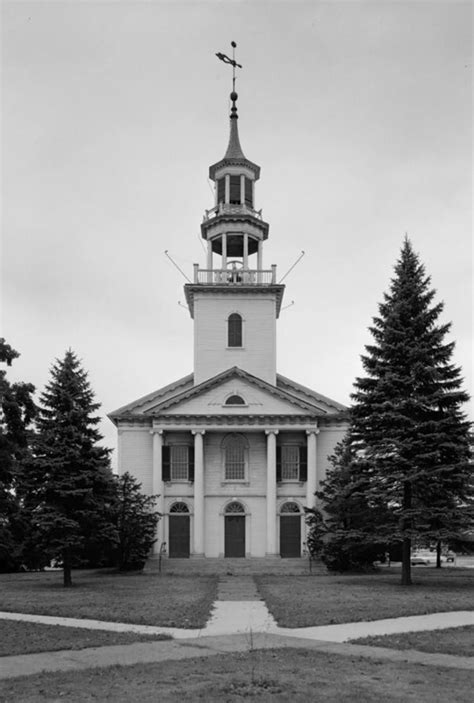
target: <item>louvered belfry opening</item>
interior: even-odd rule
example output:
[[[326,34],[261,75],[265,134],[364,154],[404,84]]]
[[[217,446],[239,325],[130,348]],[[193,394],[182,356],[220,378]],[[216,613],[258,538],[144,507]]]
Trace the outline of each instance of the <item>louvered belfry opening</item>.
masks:
[[[242,317],[237,313],[232,313],[228,319],[228,347],[242,347]]]

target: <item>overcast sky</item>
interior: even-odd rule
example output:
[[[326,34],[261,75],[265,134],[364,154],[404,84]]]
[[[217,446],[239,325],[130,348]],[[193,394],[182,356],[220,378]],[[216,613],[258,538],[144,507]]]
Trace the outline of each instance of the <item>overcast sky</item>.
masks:
[[[255,199],[271,229],[264,251],[264,268],[277,263],[280,278],[304,250],[306,255],[288,277],[284,305],[294,301],[278,320],[278,371],[338,401],[348,403],[354,378],[361,373],[360,356],[370,339],[367,329],[388,286],[406,231],[446,305],[442,321],[451,320],[456,362],[463,367],[466,389],[472,394],[472,108],[471,2],[158,2],[64,2],[3,2],[2,189],[3,218],[2,333],[22,355],[9,372],[10,379],[30,380],[42,391],[52,362],[70,347],[80,356],[101,405],[106,445],[115,448],[115,429],[105,414],[192,371],[193,329],[182,291],[184,279],[163,254],[165,249],[190,277],[193,262],[206,263],[199,239],[203,211],[213,205],[207,167],[222,157],[227,145],[231,69],[215,57],[215,52],[231,53],[230,40],[237,42],[240,139],[245,155],[263,168]]]

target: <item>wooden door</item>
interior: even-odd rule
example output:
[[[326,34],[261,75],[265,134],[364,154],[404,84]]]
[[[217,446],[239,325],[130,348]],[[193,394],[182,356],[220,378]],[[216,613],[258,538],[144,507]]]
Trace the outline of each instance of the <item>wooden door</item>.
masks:
[[[169,541],[168,550],[170,558],[186,558],[190,556],[190,519],[189,515],[178,514],[180,515],[169,515]]]
[[[280,515],[280,554],[282,558],[295,558],[301,556],[301,519],[300,515]]]
[[[225,557],[234,558],[240,558],[245,557],[245,515],[229,515],[225,517]]]

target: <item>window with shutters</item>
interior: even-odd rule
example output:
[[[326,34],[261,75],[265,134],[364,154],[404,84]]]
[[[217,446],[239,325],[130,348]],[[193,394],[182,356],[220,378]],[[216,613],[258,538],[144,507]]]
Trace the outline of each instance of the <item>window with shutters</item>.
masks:
[[[300,450],[299,446],[283,445],[281,448],[281,477],[282,481],[295,481],[299,480]]]
[[[288,481],[292,481],[307,482],[307,447],[290,444],[277,446],[276,466],[277,478],[277,482]]]
[[[194,481],[194,445],[164,445],[162,448],[162,473],[163,481],[167,482],[174,481]]]
[[[244,481],[246,477],[246,464],[247,444],[245,439],[242,435],[234,434],[226,437],[223,444],[224,454],[224,477],[226,481]]]
[[[175,445],[170,447],[170,477],[172,481],[188,480],[189,474],[189,447],[186,445]]]
[[[229,202],[232,204],[241,204],[241,179],[240,175],[230,175],[230,191]]]
[[[242,328],[243,326],[242,321],[242,317],[237,313],[232,313],[228,318],[228,347],[242,347]]]

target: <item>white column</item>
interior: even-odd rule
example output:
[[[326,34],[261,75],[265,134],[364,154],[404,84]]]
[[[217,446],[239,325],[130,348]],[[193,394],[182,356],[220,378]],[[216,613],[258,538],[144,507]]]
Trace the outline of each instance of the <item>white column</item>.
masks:
[[[258,240],[257,261],[257,282],[260,283],[261,281],[262,276],[261,272],[262,268],[262,240]]]
[[[306,497],[306,507],[314,507],[316,498],[314,494],[318,487],[317,464],[317,435],[320,430],[306,430],[307,438],[307,474]]]
[[[222,268],[226,270],[227,264],[227,235],[225,232],[222,236]]]
[[[204,461],[203,440],[204,430],[196,430],[191,432],[194,436],[194,459],[195,463],[194,488],[194,556],[204,556]]]
[[[207,268],[208,270],[212,270],[213,259],[212,244],[211,240],[207,240]]]
[[[267,440],[267,493],[266,497],[267,511],[267,530],[266,553],[269,556],[275,556],[277,553],[276,540],[276,490],[277,486],[276,479],[276,436],[279,430],[266,430]]]
[[[241,197],[240,200],[241,204],[245,204],[245,175],[241,175],[240,188]]]
[[[248,234],[244,232],[243,239],[243,266],[244,270],[248,270]]]
[[[225,203],[228,204],[230,200],[230,175],[226,173],[225,178]]]
[[[153,438],[153,453],[152,494],[158,496],[156,504],[156,508],[162,515],[158,524],[157,531],[157,541],[154,546],[154,552],[158,553],[164,540],[164,485],[162,471],[162,458],[163,430],[151,430]]]

